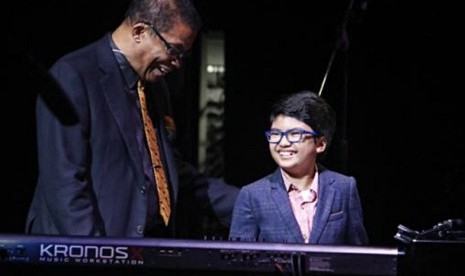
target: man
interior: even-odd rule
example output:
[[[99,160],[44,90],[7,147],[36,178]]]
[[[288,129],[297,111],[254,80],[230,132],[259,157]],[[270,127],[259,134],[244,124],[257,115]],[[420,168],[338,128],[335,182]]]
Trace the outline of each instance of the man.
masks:
[[[187,0],[134,0],[130,4],[124,20],[118,28],[92,44],[64,56],[53,65],[50,72],[59,89],[38,98],[36,113],[38,136],[39,175],[36,189],[27,218],[26,233],[42,234],[129,237],[176,237],[176,228],[178,199],[182,193],[196,196],[199,209],[213,211],[226,226],[237,192],[235,188],[220,181],[206,178],[181,160],[172,146],[175,130],[168,92],[162,77],[181,66],[184,58],[191,48],[200,27],[200,20],[194,6]]]

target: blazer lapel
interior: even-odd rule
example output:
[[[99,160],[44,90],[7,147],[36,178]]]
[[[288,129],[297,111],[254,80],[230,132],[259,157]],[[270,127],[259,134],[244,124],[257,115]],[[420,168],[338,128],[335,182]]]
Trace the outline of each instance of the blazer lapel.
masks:
[[[138,150],[137,141],[134,133],[136,133],[135,127],[130,120],[131,116],[127,115],[131,112],[129,103],[130,101],[128,91],[125,89],[126,85],[118,69],[119,67],[112,53],[108,47],[109,44],[108,39],[104,39],[97,51],[100,58],[99,61],[101,68],[107,73],[101,78],[100,82],[104,97],[114,118],[130,154],[132,160],[137,166],[141,166],[141,158]],[[115,69],[108,70],[108,68],[113,68]]]
[[[299,226],[295,218],[289,199],[288,194],[285,187],[280,170],[278,168],[272,176],[271,183],[271,196],[275,204],[281,218],[275,218],[281,221],[286,225],[294,240],[287,240],[281,241],[287,243],[291,242],[295,242],[302,243],[304,242]]]
[[[335,195],[335,190],[331,187],[332,179],[328,177],[323,168],[319,168],[320,173],[319,176],[319,185],[317,209],[316,213],[314,217],[312,229],[310,239],[310,243],[317,243],[329,218],[330,213],[333,202]]]

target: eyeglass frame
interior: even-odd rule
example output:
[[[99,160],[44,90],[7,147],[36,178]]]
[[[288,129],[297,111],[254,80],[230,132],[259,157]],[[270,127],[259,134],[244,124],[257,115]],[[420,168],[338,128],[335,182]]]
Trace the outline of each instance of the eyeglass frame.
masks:
[[[303,136],[305,135],[309,135],[313,138],[317,138],[321,136],[318,132],[310,131],[305,130],[300,128],[292,128],[285,131],[283,131],[276,129],[265,131],[265,135],[267,139],[267,141],[271,144],[278,144],[282,141],[283,137],[286,137],[287,141],[292,144],[295,143],[299,143],[303,141],[305,137]],[[296,132],[300,134],[300,136],[299,140],[295,141],[290,141],[288,135],[288,134],[294,132]],[[279,132],[280,136],[279,140],[275,142],[271,142],[270,140],[270,136],[273,131],[275,132]]]
[[[155,27],[153,24],[151,24],[148,22],[143,21],[142,23],[146,25],[151,27],[151,28],[154,32],[160,39],[163,43],[165,47],[165,49],[168,55],[172,56],[176,56],[177,59],[181,60],[188,56],[190,52],[190,50],[186,51],[187,52],[182,52],[179,50],[165,39],[161,34]]]

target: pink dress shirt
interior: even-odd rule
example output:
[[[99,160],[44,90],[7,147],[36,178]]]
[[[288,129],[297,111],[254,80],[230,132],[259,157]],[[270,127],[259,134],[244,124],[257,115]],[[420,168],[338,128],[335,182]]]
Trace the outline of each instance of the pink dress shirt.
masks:
[[[317,193],[318,189],[318,171],[316,171],[312,184],[310,189],[304,190],[300,190],[294,185],[285,177],[283,177],[284,183],[288,192],[289,197],[293,211],[293,212],[298,223],[305,243],[309,243],[314,215],[315,215],[318,199]]]

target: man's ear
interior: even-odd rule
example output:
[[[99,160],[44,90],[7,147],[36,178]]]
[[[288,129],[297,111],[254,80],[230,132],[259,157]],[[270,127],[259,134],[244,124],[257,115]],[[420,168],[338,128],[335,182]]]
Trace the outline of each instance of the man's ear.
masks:
[[[141,22],[135,23],[137,24],[132,25],[132,35],[134,39],[137,43],[141,42],[144,37],[146,34],[147,29],[147,25]]]

